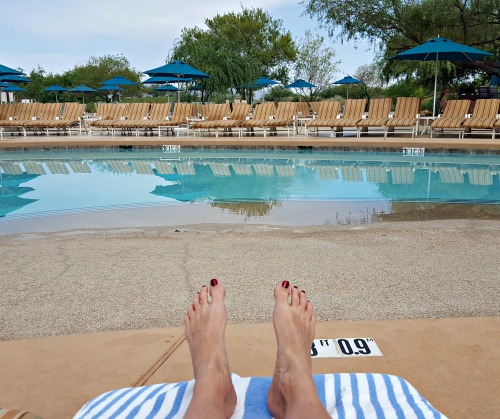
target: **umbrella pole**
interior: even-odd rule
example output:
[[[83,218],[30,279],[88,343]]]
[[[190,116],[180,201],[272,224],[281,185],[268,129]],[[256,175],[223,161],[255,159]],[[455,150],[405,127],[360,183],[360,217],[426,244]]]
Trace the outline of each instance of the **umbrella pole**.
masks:
[[[438,59],[439,53],[437,53],[436,56],[435,75],[434,91],[433,106],[433,117],[437,116],[436,115],[436,105],[437,87],[437,82],[438,64]]]
[[[178,79],[178,103],[180,103],[180,76],[179,74],[177,75]]]

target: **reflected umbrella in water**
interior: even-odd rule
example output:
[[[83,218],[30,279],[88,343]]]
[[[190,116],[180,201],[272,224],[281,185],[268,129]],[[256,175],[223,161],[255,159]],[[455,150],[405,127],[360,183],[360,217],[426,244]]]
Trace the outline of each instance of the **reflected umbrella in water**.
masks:
[[[0,194],[0,217],[4,217],[8,214],[34,202],[38,201],[38,199],[31,199],[23,198],[16,196],[8,196],[4,197]]]
[[[169,185],[160,185],[155,188],[151,193],[158,196],[162,196],[172,198],[178,201],[183,202],[191,202],[202,199],[209,189],[211,185],[207,184],[196,184],[191,187],[189,183],[185,184],[179,183]]]

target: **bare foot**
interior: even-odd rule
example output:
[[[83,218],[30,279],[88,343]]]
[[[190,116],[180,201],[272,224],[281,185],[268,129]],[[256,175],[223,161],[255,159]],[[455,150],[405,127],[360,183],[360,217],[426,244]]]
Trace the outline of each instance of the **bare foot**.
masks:
[[[275,305],[273,315],[273,323],[277,340],[277,355],[275,369],[268,396],[268,407],[272,415],[276,418],[330,417],[320,401],[312,376],[311,348],[314,337],[316,321],[312,304],[307,298],[305,291],[301,291],[295,286],[290,288],[288,281],[283,281],[274,289]]]
[[[226,288],[215,279],[211,279],[211,288],[203,286],[190,305],[184,318],[186,339],[190,350],[195,381],[192,399],[184,417],[200,418],[204,417],[217,418],[229,418],[233,413],[235,409],[237,398],[231,378],[225,343],[225,332],[227,317],[226,307],[224,301]],[[209,293],[212,299],[209,303]]]

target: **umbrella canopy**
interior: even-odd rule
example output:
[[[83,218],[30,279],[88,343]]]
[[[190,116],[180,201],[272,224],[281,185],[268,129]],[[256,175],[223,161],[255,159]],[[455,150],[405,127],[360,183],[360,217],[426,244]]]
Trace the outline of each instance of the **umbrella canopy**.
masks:
[[[97,91],[85,85],[81,84],[81,85],[75,87],[69,90],[68,91],[68,92],[75,93],[82,93],[83,104],[84,102],[84,94],[87,93],[93,93]]]
[[[344,77],[344,78],[332,83],[332,84],[347,85],[347,99],[349,98],[348,93],[349,95],[349,85],[354,84],[360,84],[364,83],[362,81],[357,79],[350,76],[349,76]]]
[[[498,86],[500,83],[500,77],[495,75],[494,75],[491,80],[490,85],[493,86]]]
[[[64,88],[64,87],[57,84],[53,85],[52,85],[44,89],[44,91],[51,92],[55,92],[56,96],[56,104],[58,101],[57,93],[58,95],[58,93],[67,91],[69,89]]]
[[[364,83],[362,81],[357,79],[350,76],[349,76],[344,77],[344,78],[332,83],[333,84],[341,84],[339,85],[347,84],[345,85],[354,84],[360,84]]]
[[[137,83],[125,78],[126,77],[120,76],[116,76],[112,78],[103,82],[101,82],[101,84],[106,85],[137,85]]]
[[[259,79],[254,82],[254,84],[258,86],[263,87],[271,85],[280,84],[279,82],[271,79],[267,77],[260,77]]]
[[[44,89],[44,91],[53,92],[64,92],[68,90],[69,89],[64,88],[64,87],[57,84],[53,85],[52,85]]]
[[[193,78],[184,78],[170,77],[158,76],[154,76],[147,79],[140,84],[160,84],[176,82],[191,82]]]
[[[180,60],[175,60],[163,66],[150,70],[143,72],[150,76],[176,77],[179,84],[181,78],[209,78],[209,75],[199,70]],[[180,103],[180,90],[178,93],[178,100]]]
[[[437,85],[438,61],[443,60],[459,62],[470,62],[479,60],[487,56],[492,56],[493,54],[471,47],[457,43],[445,38],[433,38],[422,44],[398,54],[389,60],[405,60],[432,61],[436,61],[433,106],[433,116],[435,116],[436,107]]]
[[[175,92],[180,90],[180,89],[174,86],[170,85],[166,84],[168,85],[161,86],[153,89],[153,90],[158,91],[162,91]]]
[[[5,82],[1,82],[0,80],[0,88],[7,87],[11,85]]]
[[[110,85],[105,85],[98,88],[95,90],[102,91],[121,91],[125,90],[117,85],[113,85],[109,84]]]
[[[317,86],[313,84],[306,81],[302,79],[297,79],[297,80],[288,85],[287,85],[284,87],[289,89],[292,88],[297,88],[301,89],[308,88],[314,88]]]
[[[22,72],[5,66],[0,64],[0,76],[7,75],[22,75],[25,73],[22,73]]]
[[[18,86],[14,85],[9,85],[6,87],[2,87],[1,89],[6,92],[26,92],[27,90]]]
[[[31,80],[27,78],[20,75],[3,75],[5,76],[0,76],[0,81],[6,82],[23,83],[31,82]]]

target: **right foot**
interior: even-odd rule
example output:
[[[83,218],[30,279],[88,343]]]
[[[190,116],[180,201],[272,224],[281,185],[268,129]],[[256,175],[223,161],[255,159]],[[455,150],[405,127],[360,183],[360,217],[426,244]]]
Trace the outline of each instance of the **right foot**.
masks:
[[[305,291],[301,291],[295,286],[291,288],[287,280],[277,285],[274,291],[275,305],[273,315],[273,323],[277,340],[277,355],[275,369],[268,396],[268,407],[272,415],[277,419],[287,417],[330,417],[321,403],[312,376],[311,348],[314,337],[316,321],[312,304],[307,298]]]
[[[216,279],[212,279],[210,289],[204,285],[197,294],[188,309],[184,320],[185,326],[185,334],[190,350],[195,381],[192,400],[185,417],[229,417],[233,414],[236,404],[236,393],[232,383],[225,345],[225,330],[227,318],[227,313],[224,301],[226,290]],[[209,303],[209,293],[212,299]]]

